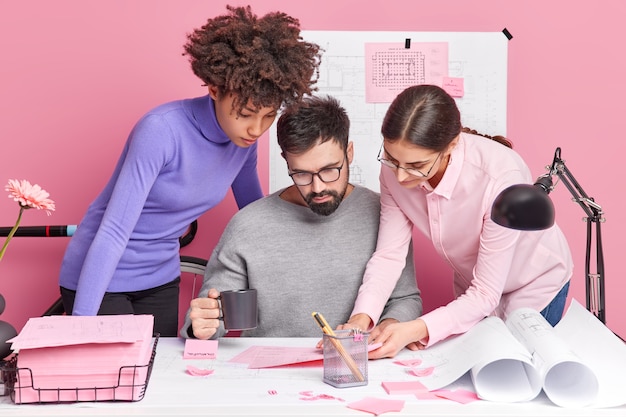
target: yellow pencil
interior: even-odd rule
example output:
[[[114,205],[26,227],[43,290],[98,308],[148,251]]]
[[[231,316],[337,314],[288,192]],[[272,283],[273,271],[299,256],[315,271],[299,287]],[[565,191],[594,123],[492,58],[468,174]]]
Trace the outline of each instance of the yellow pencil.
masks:
[[[328,324],[324,317],[319,313],[313,311],[312,315],[325,334],[332,336],[329,340],[333,345],[350,369],[356,379],[360,382],[364,381],[364,377],[361,372],[354,360],[346,350],[339,340],[335,339],[335,334],[331,327]]]

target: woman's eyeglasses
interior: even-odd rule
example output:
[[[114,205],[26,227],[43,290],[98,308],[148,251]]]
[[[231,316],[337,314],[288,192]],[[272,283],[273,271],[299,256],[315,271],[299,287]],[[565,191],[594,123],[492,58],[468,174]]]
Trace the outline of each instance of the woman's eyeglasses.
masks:
[[[382,144],[378,154],[377,159],[381,164],[395,170],[400,169],[404,170],[411,175],[416,176],[420,176],[425,178],[429,176],[437,161],[441,157],[442,152],[440,152],[433,162],[429,170],[425,174],[416,168],[412,168],[402,167],[395,163],[387,159],[381,157],[382,152],[384,148]]]

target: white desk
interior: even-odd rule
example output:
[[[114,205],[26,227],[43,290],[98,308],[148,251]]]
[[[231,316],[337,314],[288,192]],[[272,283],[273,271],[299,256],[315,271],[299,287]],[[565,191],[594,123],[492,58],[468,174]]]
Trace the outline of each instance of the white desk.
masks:
[[[626,416],[626,406],[604,409],[566,409],[555,406],[545,396],[526,403],[509,404],[479,401],[464,405],[447,400],[429,401],[419,400],[411,395],[388,395],[381,385],[382,381],[396,381],[415,378],[406,374],[401,367],[393,364],[391,359],[369,361],[369,382],[367,386],[338,389],[322,382],[322,366],[250,370],[245,367],[227,362],[232,357],[253,345],[298,346],[314,346],[319,339],[223,338],[219,343],[217,360],[182,360],[184,340],[176,338],[160,338],[152,373],[145,396],[141,401],[133,402],[15,405],[6,397],[0,397],[0,416],[21,416],[134,415],[138,416],[229,415],[312,415],[328,417],[337,415],[372,416],[372,414],[347,408],[348,403],[370,397],[406,400],[403,412],[382,414],[383,416],[406,415],[439,416]],[[214,374],[204,377],[193,377],[185,372],[187,365],[215,369]],[[314,395],[324,394],[337,398],[308,401],[302,399],[301,392],[308,392]],[[410,358],[412,353],[406,349],[397,358]],[[274,389],[276,394],[269,394]]]

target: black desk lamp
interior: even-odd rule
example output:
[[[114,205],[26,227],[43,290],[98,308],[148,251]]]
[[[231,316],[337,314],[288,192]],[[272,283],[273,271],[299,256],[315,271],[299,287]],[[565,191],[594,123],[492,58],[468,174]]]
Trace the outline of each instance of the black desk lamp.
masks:
[[[582,219],[587,222],[586,256],[585,265],[586,287],[586,308],[605,324],[604,264],[600,224],[604,221],[602,207],[587,195],[568,169],[561,157],[561,149],[557,147],[551,167],[547,167],[549,172],[538,178],[534,185],[526,184],[519,184],[511,186],[500,193],[492,205],[491,219],[496,223],[505,227],[520,230],[540,230],[550,228],[554,223],[554,207],[548,195],[554,188],[552,177],[556,175],[565,185],[572,195],[572,200],[580,205],[587,217]],[[596,229],[595,239],[596,249],[596,273],[590,273],[592,237],[592,228],[594,224]]]

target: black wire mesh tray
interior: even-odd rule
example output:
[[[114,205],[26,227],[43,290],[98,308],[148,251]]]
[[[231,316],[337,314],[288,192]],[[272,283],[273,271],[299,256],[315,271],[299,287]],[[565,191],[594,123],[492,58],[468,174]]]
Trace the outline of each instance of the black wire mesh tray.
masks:
[[[116,401],[131,402],[140,401],[144,397],[153,367],[159,336],[157,333],[153,339],[151,356],[148,364],[123,366],[119,369],[116,383],[106,386],[64,388],[41,388],[36,383],[36,377],[30,368],[21,368],[17,366],[18,353],[5,362],[1,370],[1,378],[4,383],[4,395],[10,395],[11,400],[16,404],[90,402]]]

